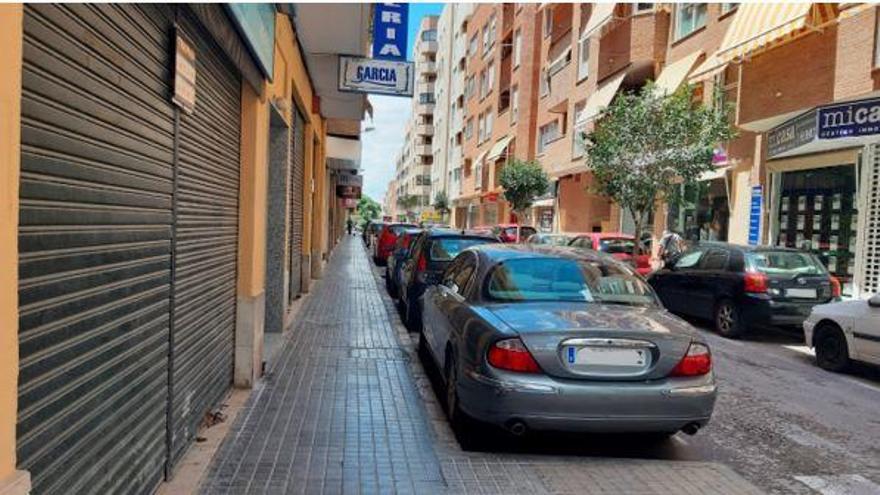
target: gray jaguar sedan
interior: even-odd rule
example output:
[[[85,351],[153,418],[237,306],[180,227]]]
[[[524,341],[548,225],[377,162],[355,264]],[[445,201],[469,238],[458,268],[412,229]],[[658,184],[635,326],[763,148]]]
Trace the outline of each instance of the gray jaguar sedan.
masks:
[[[472,426],[489,423],[518,436],[531,431],[550,431],[674,434],[680,430],[692,435],[709,422],[717,393],[710,350],[699,334],[686,322],[665,310],[649,285],[627,265],[602,253],[556,246],[487,244],[467,249],[457,256],[444,274],[440,284],[430,287],[424,295],[423,324],[419,342],[420,351],[437,366],[444,379],[446,411],[463,447],[476,431]]]

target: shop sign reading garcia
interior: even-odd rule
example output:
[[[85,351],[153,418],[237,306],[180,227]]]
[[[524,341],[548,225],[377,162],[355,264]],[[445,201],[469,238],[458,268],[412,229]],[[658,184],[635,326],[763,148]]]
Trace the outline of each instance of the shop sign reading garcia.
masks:
[[[382,60],[350,56],[339,56],[339,72],[338,89],[341,91],[412,97],[414,88],[414,67],[411,62]]]
[[[174,93],[172,97],[172,102],[189,114],[194,112],[196,101],[196,65],[194,48],[178,33],[176,37],[175,63],[174,78]]]

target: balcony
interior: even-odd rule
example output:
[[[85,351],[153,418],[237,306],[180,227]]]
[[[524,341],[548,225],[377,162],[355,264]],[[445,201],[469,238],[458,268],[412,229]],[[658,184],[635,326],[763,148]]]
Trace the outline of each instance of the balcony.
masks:
[[[427,125],[421,124],[416,127],[416,135],[422,135],[433,136],[434,132],[434,125]]]
[[[612,21],[606,33],[601,38],[599,51],[598,70],[598,76],[600,80],[625,68],[630,75],[628,80],[655,78],[653,71],[654,61],[662,59],[665,55],[663,51],[667,45],[668,31],[668,20],[664,13],[654,13],[647,15],[630,16],[620,20]]]
[[[417,85],[417,93],[421,94],[422,93],[435,93],[435,82],[428,82],[420,81]]]
[[[420,60],[417,64],[417,68],[416,69],[418,73],[436,73],[436,63],[431,61],[424,60]]]
[[[433,115],[435,107],[435,105],[433,102],[429,103],[424,103],[420,102],[416,104],[415,110],[417,115]]]
[[[433,156],[432,145],[428,144],[419,144],[414,147],[415,155],[426,156]]]

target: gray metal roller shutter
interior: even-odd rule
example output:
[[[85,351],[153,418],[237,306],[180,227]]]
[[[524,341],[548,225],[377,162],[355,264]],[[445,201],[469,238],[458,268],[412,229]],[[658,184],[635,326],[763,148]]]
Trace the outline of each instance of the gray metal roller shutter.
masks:
[[[196,82],[197,103],[193,115],[181,113],[178,169],[175,214],[175,238],[172,352],[171,466],[175,465],[194,438],[199,424],[209,410],[217,406],[232,383],[236,298],[241,88],[240,78],[235,68],[195,20],[183,15],[179,23],[195,48],[197,69]]]
[[[17,438],[18,466],[31,472],[34,493],[149,493],[162,478],[165,459],[165,426],[168,354],[172,185],[173,110],[167,101],[171,18],[166,8],[150,5],[65,5],[35,4],[25,5],[19,253],[20,363]]]
[[[291,219],[290,252],[290,301],[302,292],[302,250],[303,242],[304,206],[305,146],[305,119],[299,110],[294,105],[294,120],[291,156],[292,156],[290,201]]]

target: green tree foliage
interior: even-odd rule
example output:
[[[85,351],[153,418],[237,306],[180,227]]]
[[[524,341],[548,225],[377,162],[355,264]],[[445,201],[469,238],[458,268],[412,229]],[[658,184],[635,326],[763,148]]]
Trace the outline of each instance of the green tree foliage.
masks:
[[[433,208],[443,216],[445,216],[450,210],[449,205],[449,201],[446,192],[441,190],[436,193],[434,199]]]
[[[363,195],[359,200],[356,208],[358,215],[363,223],[380,218],[382,208],[381,205],[368,196]]]
[[[712,159],[716,146],[735,137],[735,132],[730,123],[730,107],[721,104],[709,106],[693,102],[693,88],[686,86],[667,96],[656,90],[654,84],[648,84],[638,92],[625,92],[617,96],[611,105],[600,113],[596,127],[590,134],[579,136],[584,142],[589,167],[594,175],[596,192],[606,196],[631,212],[638,236],[642,234],[643,225],[658,199],[674,202],[682,183],[693,184],[704,173],[714,169]]]
[[[397,202],[398,206],[405,210],[407,219],[412,220],[416,217],[415,213],[414,208],[418,206],[420,201],[419,196],[415,195],[404,195],[397,198]]]
[[[546,193],[549,187],[549,178],[537,161],[531,161],[511,160],[502,168],[499,178],[499,183],[503,188],[504,199],[510,203],[513,210],[519,219],[523,218],[525,213],[531,206],[536,198]]]

